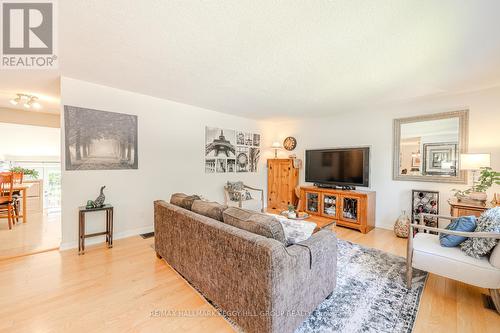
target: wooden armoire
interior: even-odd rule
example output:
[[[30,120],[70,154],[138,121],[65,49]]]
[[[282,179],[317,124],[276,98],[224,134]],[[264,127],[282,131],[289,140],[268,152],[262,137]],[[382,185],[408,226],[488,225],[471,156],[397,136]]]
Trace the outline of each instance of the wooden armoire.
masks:
[[[295,193],[295,189],[298,185],[299,169],[295,168],[293,164],[293,159],[268,159],[268,178],[267,207],[273,209],[281,209],[286,210],[289,204],[297,205],[298,199],[297,195]]]

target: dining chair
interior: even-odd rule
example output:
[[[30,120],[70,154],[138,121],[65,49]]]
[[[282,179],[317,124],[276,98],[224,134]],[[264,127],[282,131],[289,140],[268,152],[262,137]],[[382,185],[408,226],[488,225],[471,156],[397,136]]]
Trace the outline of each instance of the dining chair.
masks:
[[[21,203],[22,193],[21,195],[21,190],[14,190],[13,193],[13,204],[16,217],[16,223],[20,222],[19,221],[19,214]],[[13,180],[13,184],[22,184],[24,176],[23,172],[12,172]]]
[[[14,209],[13,200],[13,177],[12,173],[1,173],[0,176],[0,218],[8,218],[8,223],[9,229],[13,229],[12,228],[13,221],[16,216]]]

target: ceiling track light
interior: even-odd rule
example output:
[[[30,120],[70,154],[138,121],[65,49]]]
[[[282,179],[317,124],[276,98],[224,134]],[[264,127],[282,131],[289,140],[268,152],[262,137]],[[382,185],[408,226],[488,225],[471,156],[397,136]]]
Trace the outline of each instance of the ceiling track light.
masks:
[[[32,107],[36,109],[40,109],[41,105],[38,101],[38,97],[33,95],[24,94],[20,94],[18,93],[16,98],[10,100],[10,103],[14,105],[22,104],[25,108],[29,109]]]

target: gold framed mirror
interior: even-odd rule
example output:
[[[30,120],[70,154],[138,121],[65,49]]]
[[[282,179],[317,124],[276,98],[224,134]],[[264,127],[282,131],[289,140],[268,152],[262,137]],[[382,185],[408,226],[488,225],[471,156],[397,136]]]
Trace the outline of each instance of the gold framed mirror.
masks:
[[[393,180],[438,182],[449,183],[466,183],[467,177],[466,171],[460,169],[460,154],[467,152],[468,138],[468,109],[450,112],[424,115],[406,118],[394,119],[393,148]]]

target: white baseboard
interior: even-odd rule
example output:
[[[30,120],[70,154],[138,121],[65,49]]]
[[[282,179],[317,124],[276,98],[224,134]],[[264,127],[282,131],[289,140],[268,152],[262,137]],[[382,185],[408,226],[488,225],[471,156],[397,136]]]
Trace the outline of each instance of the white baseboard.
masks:
[[[121,239],[125,238],[139,235],[145,233],[154,232],[154,225],[144,227],[132,229],[113,234],[113,240]],[[78,240],[69,242],[61,243],[59,250],[62,251],[78,248]],[[86,246],[91,245],[97,244],[105,242],[105,236],[100,236],[102,237],[98,237],[86,239],[85,244]]]

